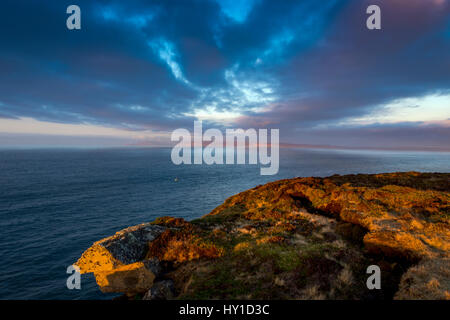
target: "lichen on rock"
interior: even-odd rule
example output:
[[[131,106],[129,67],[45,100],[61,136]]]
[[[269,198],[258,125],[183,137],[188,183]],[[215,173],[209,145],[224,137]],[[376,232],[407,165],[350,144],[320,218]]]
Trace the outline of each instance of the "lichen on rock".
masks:
[[[154,225],[150,223],[146,223],[139,225],[124,229],[111,236],[96,242],[82,254],[79,260],[75,263],[80,269],[80,273],[88,273],[93,272],[96,278],[97,283],[103,292],[113,292],[136,293],[150,288],[154,279],[160,272],[159,260],[155,259],[144,259],[148,249],[148,243],[158,237],[166,228],[162,226]]]

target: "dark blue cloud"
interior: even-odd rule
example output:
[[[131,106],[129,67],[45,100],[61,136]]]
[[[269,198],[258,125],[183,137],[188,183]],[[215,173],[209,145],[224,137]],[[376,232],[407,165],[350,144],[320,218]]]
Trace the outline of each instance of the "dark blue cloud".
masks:
[[[450,4],[448,0],[330,1],[211,0],[131,1],[7,1],[0,4],[0,118],[30,117],[41,120],[69,123],[92,123],[138,130],[144,129],[167,130],[179,127],[191,127],[195,114],[202,110],[239,113],[241,126],[267,125],[280,128],[285,141],[302,130],[325,124],[335,125],[346,118],[361,116],[394,99],[450,92]],[[365,28],[366,15],[365,8],[370,4],[379,4],[382,10],[382,31],[370,31]],[[70,32],[65,26],[67,5],[77,3],[82,9],[82,30]]]

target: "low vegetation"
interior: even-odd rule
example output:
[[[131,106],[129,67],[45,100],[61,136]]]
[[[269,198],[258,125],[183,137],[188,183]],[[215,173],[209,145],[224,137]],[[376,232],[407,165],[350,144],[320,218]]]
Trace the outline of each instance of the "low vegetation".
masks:
[[[450,277],[448,269],[450,258],[450,174],[409,172],[369,175],[352,175],[323,178],[298,178],[278,181],[254,188],[231,197],[209,214],[199,219],[188,222],[180,218],[164,217],[155,220],[151,226],[164,229],[156,238],[149,242],[145,257],[146,262],[156,258],[164,267],[163,278],[174,282],[174,298],[186,299],[450,299]],[[382,290],[369,290],[366,285],[367,267],[374,264],[380,267],[382,276]]]

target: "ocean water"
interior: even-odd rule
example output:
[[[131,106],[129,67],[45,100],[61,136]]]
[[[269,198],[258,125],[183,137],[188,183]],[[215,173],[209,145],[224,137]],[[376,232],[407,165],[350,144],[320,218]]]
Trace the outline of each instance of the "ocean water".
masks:
[[[403,171],[450,172],[450,153],[358,151],[280,149],[280,169],[278,175],[261,177],[258,165],[173,165],[170,159],[170,149],[155,149],[149,148],[125,149],[82,149],[6,150],[0,151],[0,254],[2,265],[0,272],[0,299],[109,299],[115,295],[103,295],[98,289],[92,275],[82,275],[81,290],[70,290],[66,288],[67,270],[94,241],[110,235],[123,228],[152,220],[165,215],[194,219],[208,213],[230,196],[255,186],[279,179],[303,176],[326,176],[334,174],[373,173]]]

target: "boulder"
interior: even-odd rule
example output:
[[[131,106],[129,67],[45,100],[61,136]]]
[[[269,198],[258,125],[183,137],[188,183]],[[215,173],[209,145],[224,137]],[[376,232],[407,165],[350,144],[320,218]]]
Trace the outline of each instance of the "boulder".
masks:
[[[150,259],[145,258],[148,248],[148,244],[159,236],[167,228],[163,226],[154,225],[150,223],[146,223],[124,229],[111,236],[96,242],[82,254],[79,260],[75,263],[80,269],[80,273],[94,273],[97,282],[102,292],[118,292],[129,293],[142,292],[148,290],[152,285],[154,280],[159,274],[161,270],[158,259],[154,258]]]

